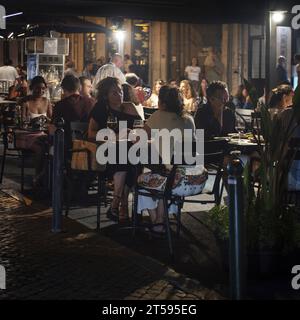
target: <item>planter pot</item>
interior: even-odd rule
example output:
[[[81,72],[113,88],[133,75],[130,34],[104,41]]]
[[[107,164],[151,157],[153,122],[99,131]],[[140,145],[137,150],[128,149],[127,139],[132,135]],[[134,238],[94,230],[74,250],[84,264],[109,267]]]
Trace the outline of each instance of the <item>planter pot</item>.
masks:
[[[295,265],[300,264],[300,253],[299,249],[288,254],[284,254],[280,251],[272,250],[248,251],[246,259],[247,259],[246,267],[247,265],[247,276],[249,279],[266,278],[277,276],[286,275],[290,275],[292,267]],[[218,241],[219,246],[223,261],[223,268],[225,272],[229,272],[229,241]]]

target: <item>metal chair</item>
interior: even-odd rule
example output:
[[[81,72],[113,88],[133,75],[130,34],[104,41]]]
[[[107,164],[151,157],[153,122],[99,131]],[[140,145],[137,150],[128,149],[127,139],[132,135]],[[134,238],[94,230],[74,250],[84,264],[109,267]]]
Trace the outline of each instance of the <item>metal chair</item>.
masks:
[[[1,109],[2,119],[3,131],[1,132],[2,136],[3,146],[3,152],[2,157],[0,179],[0,183],[2,183],[5,168],[6,156],[20,158],[21,162],[21,192],[24,193],[24,180],[25,162],[25,158],[31,157],[33,156],[33,152],[29,150],[21,149],[16,146],[16,136],[15,129],[17,128],[15,120],[16,114],[16,104],[9,104],[6,108]]]
[[[145,107],[143,108],[144,110],[144,115],[145,119],[148,119],[154,112],[158,110],[157,108],[153,108]]]
[[[211,203],[220,204],[223,190],[223,182],[220,187],[223,172],[224,148],[224,141],[211,140],[213,141],[206,141],[204,147],[204,163],[209,175],[215,176],[215,179],[212,191],[205,193],[213,196],[213,200],[187,200],[182,196],[177,196],[172,193],[172,187],[174,182],[176,171],[178,165],[174,165],[171,171],[167,174],[162,174],[160,175],[167,177],[165,189],[161,191],[150,189],[140,186],[137,183],[135,190],[133,217],[133,235],[135,235],[135,231],[138,226],[138,215],[137,211],[138,197],[140,195],[157,199],[163,201],[164,207],[164,224],[167,234],[168,245],[171,258],[175,257],[174,256],[173,246],[168,209],[172,203],[176,203],[178,206],[178,212],[176,217],[177,235],[178,237],[180,235],[181,227],[181,212],[184,202],[188,202],[204,204]],[[182,165],[185,165],[184,153],[184,149],[182,149]],[[196,149],[196,145],[193,142],[193,153]]]
[[[70,202],[73,191],[75,175],[79,175],[86,180],[96,177],[96,183],[90,183],[87,187],[87,192],[90,190],[97,190],[97,225],[96,229],[100,231],[100,211],[102,202],[101,199],[104,194],[104,205],[108,204],[106,196],[107,192],[106,185],[106,177],[105,170],[95,170],[92,166],[92,158],[93,154],[88,148],[84,147],[77,148],[72,148],[69,150],[71,158],[67,159],[66,164],[66,175],[65,175],[67,182],[67,194],[65,210],[65,214],[67,217],[70,209]],[[72,139],[73,144],[76,140],[77,142],[82,141],[83,145],[86,141],[88,127],[88,123],[75,122],[71,122],[70,126]],[[85,168],[77,169],[72,168],[72,163],[71,165],[72,158],[75,154],[80,155],[78,154],[85,155],[86,164]]]

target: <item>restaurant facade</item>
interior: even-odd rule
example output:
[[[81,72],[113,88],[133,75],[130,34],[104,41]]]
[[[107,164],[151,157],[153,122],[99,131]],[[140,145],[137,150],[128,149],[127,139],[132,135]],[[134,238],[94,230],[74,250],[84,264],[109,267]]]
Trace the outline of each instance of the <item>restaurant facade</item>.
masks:
[[[261,25],[238,24],[202,24],[141,20],[121,18],[95,17],[79,17],[84,20],[105,27],[108,32],[95,33],[91,32],[79,33],[61,33],[57,35],[69,38],[69,54],[66,58],[75,62],[75,68],[78,73],[82,72],[87,61],[96,62],[99,57],[107,61],[114,52],[120,51],[120,40],[115,35],[117,30],[122,30],[123,34],[122,42],[122,54],[128,54],[135,65],[140,76],[151,86],[156,79],[168,80],[173,79],[179,80],[184,77],[185,67],[190,64],[192,57],[197,57],[200,66],[204,72],[204,62],[211,47],[214,49],[223,67],[221,79],[227,82],[232,92],[236,92],[241,76],[260,82],[264,80],[264,55],[262,51],[264,47],[264,29]],[[26,58],[24,54],[24,39],[17,38],[5,40],[0,38],[0,51],[9,55],[15,65],[20,64],[26,64]],[[0,58],[0,64],[3,64],[4,53]]]

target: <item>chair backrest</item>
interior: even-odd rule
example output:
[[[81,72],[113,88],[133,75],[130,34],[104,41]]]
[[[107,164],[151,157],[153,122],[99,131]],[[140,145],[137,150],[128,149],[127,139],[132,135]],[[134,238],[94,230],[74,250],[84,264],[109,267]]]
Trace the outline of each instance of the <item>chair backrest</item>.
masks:
[[[260,129],[261,125],[261,112],[252,112],[251,115],[251,124],[252,128],[255,128]]]
[[[214,164],[215,165],[222,165],[224,157],[224,151],[226,144],[226,140],[209,140],[204,142],[204,164],[205,166]]]
[[[253,110],[248,109],[244,109],[238,108],[236,109],[235,110],[235,114],[236,120],[240,120],[241,119],[249,126],[251,125],[251,121],[252,119],[251,115],[253,112]]]
[[[145,107],[143,108],[144,110],[144,115],[145,119],[148,119],[154,112],[158,110],[157,108],[151,108]]]
[[[72,140],[79,139],[81,140],[86,138],[87,136],[89,123],[85,122],[71,122],[70,125]]]
[[[14,81],[4,80],[0,80],[0,94],[7,94],[9,93],[9,89],[14,83]]]
[[[206,140],[208,141],[204,141],[204,155],[203,153],[204,161],[204,166],[207,165],[211,164],[218,165],[223,162],[225,145],[226,145],[226,140]],[[184,149],[186,145],[182,145],[184,146],[177,149],[182,151],[180,155],[181,157],[181,162],[184,166],[186,164],[185,159],[185,153],[188,152]],[[193,140],[192,145],[192,155],[196,155],[197,151],[198,153],[197,146],[197,142]],[[173,163],[174,163],[175,157],[173,157],[172,162]],[[176,148],[175,146],[175,150],[176,152]]]

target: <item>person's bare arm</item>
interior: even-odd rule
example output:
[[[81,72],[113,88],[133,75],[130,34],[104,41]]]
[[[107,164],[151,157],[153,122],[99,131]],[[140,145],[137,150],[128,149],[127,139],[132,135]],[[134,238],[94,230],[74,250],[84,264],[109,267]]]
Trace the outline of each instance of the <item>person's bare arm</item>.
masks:
[[[48,119],[52,119],[52,113],[53,109],[52,105],[50,101],[48,101],[47,110],[47,115]]]
[[[96,122],[92,117],[89,122],[88,133],[88,138],[91,139],[95,139],[98,131],[99,129],[97,122]]]
[[[22,120],[23,122],[26,118],[28,113],[28,102],[23,102],[21,105],[21,112]]]
[[[146,123],[144,126],[144,130],[145,130],[148,136],[148,139],[151,139],[151,129]]]

